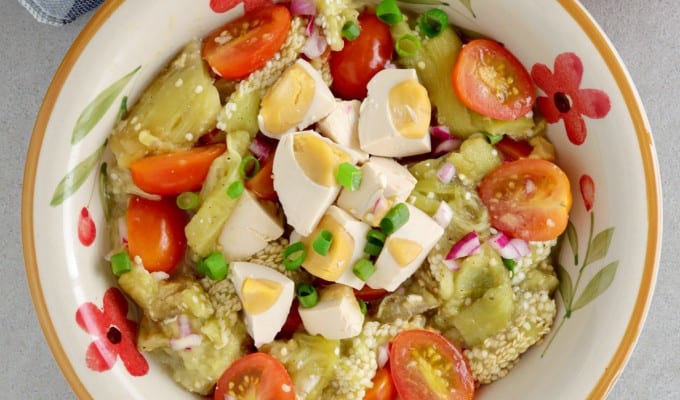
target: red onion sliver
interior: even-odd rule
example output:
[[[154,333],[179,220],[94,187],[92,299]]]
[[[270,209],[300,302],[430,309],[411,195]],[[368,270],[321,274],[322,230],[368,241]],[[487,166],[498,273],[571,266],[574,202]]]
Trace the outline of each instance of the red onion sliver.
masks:
[[[437,172],[436,176],[441,182],[445,184],[449,184],[455,175],[456,171],[455,166],[446,160],[440,167]]]
[[[383,368],[387,363],[389,359],[389,353],[388,344],[384,344],[378,348],[377,354],[377,358],[378,368]]]
[[[450,270],[452,271],[456,271],[460,269],[460,265],[456,260],[452,259],[448,260],[444,260],[443,262],[446,267]]]
[[[184,337],[188,336],[193,333],[191,327],[189,319],[186,314],[182,314],[178,316],[178,328],[180,337]]]
[[[441,201],[439,206],[437,210],[433,216],[433,219],[443,228],[447,228],[453,216],[453,211],[449,205],[445,201]]]
[[[510,238],[502,232],[498,232],[488,239],[488,243],[490,244],[493,249],[499,250],[507,246],[510,241]]]
[[[314,29],[314,24],[315,18],[313,15],[309,20],[309,21],[306,27],[306,34],[307,36],[311,36]]]
[[[460,144],[460,139],[447,139],[438,144],[433,152],[434,155],[436,156],[456,150]]]
[[[321,35],[317,29],[313,29],[311,35],[307,39],[304,45],[302,50],[304,55],[311,59],[318,58],[323,54],[327,47],[327,42],[325,38]]]
[[[290,11],[292,15],[316,15],[316,8],[315,4],[313,0],[292,0],[290,6]]]
[[[249,149],[257,159],[261,162],[268,158],[269,154],[270,154],[271,150],[270,146],[263,140],[257,137],[249,143]]]
[[[452,139],[451,133],[448,127],[444,125],[437,125],[439,126],[435,126],[431,127],[431,135],[433,139],[441,141]]]
[[[472,231],[463,237],[463,238],[453,245],[446,257],[447,260],[455,259],[468,256],[473,254],[480,248],[481,244],[478,236],[476,232]]]
[[[517,252],[519,256],[519,257],[523,257],[531,253],[531,250],[529,245],[527,241],[521,239],[515,238],[514,238],[510,240],[509,245],[513,247]]]

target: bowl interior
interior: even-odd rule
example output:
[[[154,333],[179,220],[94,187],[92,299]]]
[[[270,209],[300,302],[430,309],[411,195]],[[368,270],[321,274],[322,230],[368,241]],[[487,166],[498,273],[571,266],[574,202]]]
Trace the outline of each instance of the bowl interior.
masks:
[[[658,173],[651,135],[639,100],[625,70],[607,39],[576,1],[545,1],[538,8],[533,0],[456,2],[445,8],[454,24],[502,41],[530,70],[544,66],[557,77],[563,65],[556,60],[569,58],[572,77],[581,62],[581,78],[577,86],[564,89],[574,105],[583,88],[605,94],[610,106],[606,113],[579,114],[587,135],[579,145],[569,135],[565,116],[548,125],[548,133],[557,148],[558,162],[570,176],[574,201],[570,233],[563,243],[558,260],[563,269],[561,296],[573,291],[570,317],[565,319],[566,305],[560,298],[556,323],[560,332],[549,334],[545,341],[525,354],[507,377],[480,390],[478,399],[600,398],[605,394],[624,365],[641,329],[654,285],[660,242],[660,194]],[[212,11],[207,0],[199,3],[180,0],[165,0],[160,8],[156,2],[108,1],[78,39],[56,75],[39,116],[29,152],[24,193],[23,228],[27,269],[36,308],[55,356],[78,396],[100,398],[187,398],[191,397],[170,380],[165,370],[150,359],[149,373],[133,378],[120,362],[107,372],[95,372],[86,366],[86,351],[94,338],[77,325],[74,315],[79,306],[89,301],[101,307],[105,291],[116,284],[103,257],[108,251],[106,229],[97,186],[97,163],[85,163],[96,158],[116,117],[118,106],[111,106],[86,137],[72,145],[70,136],[82,111],[99,93],[141,65],[117,98],[128,96],[131,104],[157,72],[190,38],[202,37],[213,28],[242,13],[242,4],[224,14]],[[96,231],[94,243],[85,247],[78,235],[84,213],[91,218]],[[53,204],[59,183],[66,179],[70,184],[81,179],[82,184],[58,204]],[[537,93],[550,101],[550,94],[543,89]]]

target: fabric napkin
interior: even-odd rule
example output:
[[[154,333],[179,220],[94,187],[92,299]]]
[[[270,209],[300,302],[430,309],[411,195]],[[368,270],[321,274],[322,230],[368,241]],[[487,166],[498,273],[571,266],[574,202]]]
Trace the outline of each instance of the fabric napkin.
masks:
[[[74,21],[79,16],[97,7],[105,1],[103,0],[18,0],[38,21],[52,25],[63,25]]]

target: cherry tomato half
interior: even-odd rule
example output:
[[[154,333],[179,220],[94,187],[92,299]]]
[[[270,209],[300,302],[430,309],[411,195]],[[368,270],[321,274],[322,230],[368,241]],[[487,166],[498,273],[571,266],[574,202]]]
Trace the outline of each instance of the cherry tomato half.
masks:
[[[398,334],[391,343],[389,358],[392,378],[400,398],[409,399],[469,400],[473,398],[475,386],[473,377],[466,360],[460,351],[450,342],[440,334],[425,330],[407,330]]]
[[[394,400],[398,397],[394,385],[389,368],[383,367],[378,370],[372,381],[373,385],[371,388],[367,389],[363,400]]]
[[[127,216],[128,242],[128,250],[132,258],[139,256],[145,268],[150,272],[161,271],[168,273],[172,271],[183,257],[186,249],[186,240],[184,229],[188,219],[187,214],[176,206],[174,198],[164,198],[159,201],[150,200],[136,196],[132,196],[128,204]]]
[[[274,152],[272,151],[270,156],[265,160],[260,169],[252,178],[245,181],[245,187],[259,198],[265,200],[277,200],[277,195],[274,189],[273,176],[273,170]]]
[[[133,182],[141,189],[148,193],[160,195],[177,195],[183,192],[194,191],[200,189],[215,158],[224,153],[226,147],[224,143],[207,146],[193,148],[187,151],[150,156],[134,161],[129,166]]]
[[[232,399],[237,400],[295,400],[295,394],[291,378],[282,364],[275,358],[267,353],[257,353],[249,354],[235,361],[223,374],[218,381],[214,393],[214,400]]]
[[[504,47],[495,41],[484,39],[476,39],[465,45],[460,52],[456,61],[453,71],[452,78],[455,91],[460,100],[469,108],[481,114],[500,120],[514,120],[524,115],[532,109],[535,101],[535,95],[532,81],[528,72],[516,57]]]
[[[214,31],[203,40],[202,55],[214,72],[227,79],[239,79],[264,66],[266,62],[272,58],[285,42],[291,23],[291,16],[287,7],[280,5],[273,5],[256,9]]]
[[[493,170],[482,179],[479,186],[479,194],[489,213],[492,226],[510,236],[530,241],[544,241],[554,239],[566,229],[572,198],[569,181],[565,173],[554,163],[541,159],[520,159],[502,165]]]
[[[529,142],[525,140],[516,140],[506,135],[494,146],[503,156],[505,161],[513,161],[518,159],[523,158],[529,157],[533,150],[533,146]]]
[[[378,19],[375,15],[363,14],[357,18],[362,31],[354,41],[345,40],[343,49],[337,52],[332,52],[329,61],[330,70],[333,78],[332,89],[336,95],[345,99],[363,99],[367,93],[367,84],[374,75],[385,67],[393,52],[393,43],[389,27]]]

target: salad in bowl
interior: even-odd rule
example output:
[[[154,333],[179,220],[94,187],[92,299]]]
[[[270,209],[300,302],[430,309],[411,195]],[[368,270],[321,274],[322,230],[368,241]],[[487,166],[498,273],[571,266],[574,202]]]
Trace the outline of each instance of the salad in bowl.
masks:
[[[217,398],[327,399],[420,398],[469,399],[477,387],[504,377],[524,352],[550,332],[556,312],[554,293],[559,283],[550,258],[558,237],[566,228],[572,200],[569,179],[556,163],[554,147],[545,135],[546,121],[534,108],[536,95],[530,74],[512,52],[493,39],[462,36],[438,7],[411,13],[403,12],[394,0],[385,0],[373,6],[303,0],[255,8],[186,46],[121,115],[107,142],[113,158],[103,165],[103,189],[112,248],[108,256],[121,289],[141,310],[136,346],[164,364],[176,382],[189,391]]]
[[[98,146],[52,186],[51,210],[63,209],[80,246],[70,275],[77,303],[74,330],[91,340],[66,344],[68,353],[83,354],[85,362],[74,366],[95,388],[108,370],[117,373],[123,392],[132,397],[193,395],[220,399],[485,399],[501,397],[510,373],[522,393],[547,393],[542,382],[535,381],[536,367],[546,355],[555,366],[573,365],[586,354],[562,360],[567,344],[567,320],[607,291],[616,277],[618,261],[608,254],[615,230],[595,220],[595,181],[602,177],[578,172],[572,147],[583,145],[599,125],[587,126],[586,121],[603,119],[616,105],[602,89],[578,89],[584,68],[576,53],[560,52],[551,66],[536,61],[501,29],[474,29],[475,10],[465,1],[457,8],[430,2],[295,0],[289,3],[247,2],[234,8],[230,2],[210,1],[212,14],[198,18],[191,35],[170,21],[166,31],[177,49],[155,57],[155,67],[133,66],[108,83],[76,119],[70,144],[79,151],[100,139]],[[121,6],[120,19],[132,18],[132,8]],[[483,5],[476,12],[499,17]],[[100,299],[89,294],[105,286]],[[70,206],[78,199],[88,206]]]

